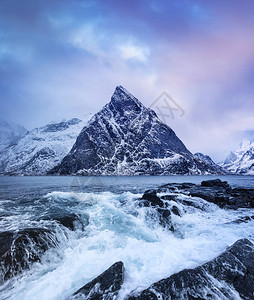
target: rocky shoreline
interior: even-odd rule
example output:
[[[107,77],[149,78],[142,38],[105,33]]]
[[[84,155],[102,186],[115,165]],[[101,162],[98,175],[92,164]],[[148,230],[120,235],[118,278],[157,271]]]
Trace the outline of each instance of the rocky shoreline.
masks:
[[[134,293],[124,300],[146,300],[169,299],[196,299],[200,300],[213,299],[253,299],[254,291],[254,244],[247,239],[241,239],[236,242],[223,253],[215,259],[204,264],[194,269],[186,269],[167,278],[161,280],[153,284],[148,288],[140,293]],[[81,299],[97,300],[110,299],[116,299],[118,293],[124,281],[124,266],[122,262],[117,262],[100,275],[73,294],[68,300]]]
[[[216,258],[204,264],[193,269],[187,269],[160,280],[141,292],[132,292],[126,299],[131,300],[138,299],[142,300],[151,299],[254,299],[254,246],[251,240],[245,239],[239,239]],[[216,205],[222,209],[235,210],[243,208],[254,209],[254,189],[232,188],[227,182],[217,179],[204,181],[200,185],[189,183],[172,183],[161,186],[156,189],[146,191],[141,198],[135,200],[135,205],[140,208],[149,208],[155,215],[160,226],[174,234],[175,230],[173,216],[181,217],[185,213],[184,209],[191,207],[206,212],[208,205]],[[58,246],[59,242],[53,230],[42,228],[26,228],[18,231],[5,231],[0,233],[0,267],[2,283],[11,278],[20,274],[34,263],[40,261],[42,255],[50,248]],[[107,270],[72,294],[68,299],[117,299],[119,290],[124,282],[124,262],[118,261]],[[76,227],[83,232],[89,223],[89,217],[84,221],[78,214],[64,214],[60,211],[42,218],[42,220],[52,220],[68,230],[74,231]],[[232,221],[236,224],[250,222],[254,219],[254,215],[250,214]]]

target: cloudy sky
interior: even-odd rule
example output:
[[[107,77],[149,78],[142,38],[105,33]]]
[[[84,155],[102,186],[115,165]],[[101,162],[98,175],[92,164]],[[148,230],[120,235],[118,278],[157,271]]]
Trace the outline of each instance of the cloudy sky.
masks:
[[[175,111],[174,119],[167,118],[167,122],[192,152],[199,151],[211,155],[215,161],[223,160],[228,151],[235,147],[244,138],[253,138],[254,120],[254,0],[173,0],[169,1],[157,0],[129,1],[109,0],[99,1],[77,0],[0,0],[0,118],[20,123],[29,129],[43,125],[53,120],[58,121],[74,117],[81,117],[90,112],[94,113],[108,102],[117,84],[126,88],[148,107],[163,92],[167,92],[185,112],[182,116]]]

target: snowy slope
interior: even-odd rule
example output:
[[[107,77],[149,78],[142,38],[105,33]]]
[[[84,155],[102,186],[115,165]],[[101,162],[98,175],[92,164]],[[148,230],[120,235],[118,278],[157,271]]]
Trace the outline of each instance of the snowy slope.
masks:
[[[150,175],[177,174],[207,174],[216,173],[209,166],[198,159],[190,152],[176,135],[173,130],[159,119],[154,111],[146,107],[137,99],[121,86],[118,86],[115,91],[109,103],[104,106],[102,110],[95,114],[83,129],[70,152],[63,160],[60,165],[52,170],[52,174],[70,174],[93,175],[137,175],[141,174]]]
[[[14,144],[18,142],[18,140],[22,138],[27,132],[27,129],[26,129],[22,126],[18,124],[13,122],[9,122],[2,120],[0,120],[0,151],[9,146]]]
[[[199,160],[206,164],[212,169],[213,169],[215,173],[222,174],[227,174],[228,172],[220,166],[213,161],[210,156],[206,155],[202,154],[204,153],[197,152],[199,153],[195,153],[194,156]]]
[[[254,142],[248,140],[244,140],[246,141],[241,142],[238,148],[234,151],[230,152],[230,153],[222,165],[222,167],[233,173],[235,173],[245,175],[254,175]]]
[[[91,116],[92,115],[87,115],[83,121],[75,118],[68,121],[62,121],[64,122],[50,124],[33,130],[27,133],[23,138],[19,140],[17,144],[9,147],[0,152],[0,173],[14,175],[44,175],[49,170],[59,163],[68,152],[69,152],[82,128],[83,128]]]

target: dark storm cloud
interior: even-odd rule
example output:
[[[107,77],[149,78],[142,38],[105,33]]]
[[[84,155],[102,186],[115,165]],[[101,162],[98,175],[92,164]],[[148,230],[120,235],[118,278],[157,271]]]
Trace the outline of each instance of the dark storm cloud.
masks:
[[[254,23],[253,15],[254,1],[232,1],[174,0],[170,1],[142,0],[118,1],[114,0],[100,1],[62,0],[1,0],[0,5],[0,117],[19,122],[30,128],[41,125],[52,120],[73,117],[82,117],[85,113],[97,111],[108,101],[116,85],[121,84],[125,86],[148,106],[161,91],[165,90],[178,100],[186,111],[185,119],[175,121],[171,125],[192,151],[205,151],[218,157],[221,155],[216,144],[226,153],[246,131],[253,129],[253,119],[251,113],[253,111],[254,43],[253,33]],[[237,114],[239,125],[234,123]]]

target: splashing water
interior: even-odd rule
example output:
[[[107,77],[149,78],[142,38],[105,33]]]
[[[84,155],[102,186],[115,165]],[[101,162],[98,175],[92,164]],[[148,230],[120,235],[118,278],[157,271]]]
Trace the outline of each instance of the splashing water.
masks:
[[[230,223],[240,217],[254,215],[254,210],[246,209],[240,209],[236,211],[223,210],[214,205],[197,198],[196,202],[205,206],[205,210],[185,206],[179,202],[170,201],[170,205],[176,205],[181,212],[183,216],[172,215],[172,221],[176,231],[172,232],[160,226],[156,215],[150,208],[138,206],[138,200],[143,194],[128,192],[119,193],[109,192],[54,192],[48,193],[35,201],[24,206],[5,203],[9,209],[5,209],[6,216],[2,216],[0,220],[0,226],[6,230],[15,230],[27,227],[47,228],[53,230],[59,242],[58,246],[49,249],[42,257],[40,262],[33,263],[29,269],[5,282],[0,289],[0,299],[15,299],[36,300],[40,298],[46,300],[58,300],[66,298],[117,261],[123,261],[125,268],[125,280],[118,297],[123,300],[132,290],[141,291],[156,281],[169,276],[185,268],[193,268],[218,256],[225,248],[241,238],[254,239],[254,220],[242,224]],[[85,225],[84,231],[77,227],[73,232],[53,220],[42,219],[51,211],[65,211],[78,214]],[[189,196],[179,195],[182,199]]]

